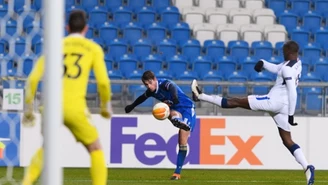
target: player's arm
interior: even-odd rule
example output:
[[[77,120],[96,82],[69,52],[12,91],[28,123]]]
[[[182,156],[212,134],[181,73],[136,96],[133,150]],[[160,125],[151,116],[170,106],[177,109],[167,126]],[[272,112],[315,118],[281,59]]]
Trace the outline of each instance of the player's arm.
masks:
[[[262,59],[258,61],[254,68],[255,70],[255,71],[259,72],[262,71],[263,68],[269,71],[269,72],[277,74],[279,70],[279,68],[280,70],[283,64],[282,63],[277,65],[275,64],[270,63],[263,59]]]
[[[165,90],[170,92],[172,98],[172,102],[168,102],[168,103],[173,104],[178,104],[179,102],[178,95],[178,91],[175,84],[173,84],[168,80],[165,81],[161,84],[164,88]]]
[[[289,116],[293,116],[294,115],[297,101],[297,96],[296,83],[295,85],[297,78],[296,80],[293,74],[293,70],[291,67],[285,66],[282,71],[282,76],[286,84],[288,96],[289,104],[288,112]]]
[[[110,118],[112,113],[111,98],[111,87],[110,80],[108,76],[107,70],[104,59],[104,54],[101,48],[99,47],[98,46],[95,52],[95,59],[93,63],[93,69],[97,83],[97,85],[100,97],[100,102],[101,114],[103,117]]]
[[[146,100],[153,94],[147,89],[145,92],[146,93],[144,93],[137,98],[132,104],[126,106],[125,108],[125,112],[128,113],[132,111],[135,107],[142,103]]]

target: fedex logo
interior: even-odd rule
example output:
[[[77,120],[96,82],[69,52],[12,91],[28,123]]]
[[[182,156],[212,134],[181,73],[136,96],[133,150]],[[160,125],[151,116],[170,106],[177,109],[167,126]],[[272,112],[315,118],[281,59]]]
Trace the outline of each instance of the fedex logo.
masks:
[[[197,119],[197,123],[189,139],[188,154],[184,163],[194,164],[213,165],[239,165],[244,159],[251,165],[262,165],[262,163],[258,156],[253,152],[253,148],[260,142],[263,136],[249,136],[248,139],[244,139],[237,135],[211,135],[211,129],[226,129],[226,124],[225,119],[219,118],[203,118]],[[110,163],[122,163],[122,158],[124,151],[123,147],[129,145],[134,147],[134,153],[128,155],[135,155],[137,160],[146,165],[156,165],[163,161],[166,156],[173,165],[176,161],[177,152],[176,150],[178,138],[177,134],[173,135],[168,139],[164,139],[161,135],[156,133],[156,131],[152,132],[146,132],[137,137],[136,134],[123,134],[123,128],[133,128],[137,129],[138,125],[138,117],[114,117],[111,122],[111,141],[110,146],[111,150]],[[211,154],[211,146],[225,146],[229,140],[236,149],[236,152],[231,156],[227,156],[223,154]],[[150,157],[146,155],[146,152],[157,152],[155,156]],[[149,144],[148,140],[151,140],[153,144]],[[157,153],[161,151],[161,155]]]
[[[3,157],[3,153],[5,148],[5,144],[0,141],[0,159],[1,159],[5,158]]]

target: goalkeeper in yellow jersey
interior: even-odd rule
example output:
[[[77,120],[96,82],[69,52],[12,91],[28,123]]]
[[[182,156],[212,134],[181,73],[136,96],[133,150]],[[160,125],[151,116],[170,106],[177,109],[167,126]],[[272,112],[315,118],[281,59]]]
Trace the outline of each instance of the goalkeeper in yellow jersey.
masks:
[[[78,10],[72,12],[69,17],[67,29],[70,34],[64,39],[63,44],[64,69],[63,72],[63,113],[64,123],[70,130],[77,140],[82,143],[90,154],[91,160],[91,167],[90,171],[93,185],[105,185],[107,181],[107,168],[104,153],[101,147],[97,130],[90,122],[90,116],[85,99],[90,71],[93,70],[96,78],[101,102],[101,115],[106,118],[110,118],[112,114],[110,81],[107,72],[104,60],[104,54],[102,49],[99,45],[84,37],[88,29],[86,15],[84,11]],[[26,102],[28,109],[24,114],[23,119],[23,124],[29,125],[34,123],[33,106],[33,102],[37,86],[43,75],[44,71],[44,57],[40,57],[35,66],[27,81],[26,92]],[[23,180],[23,185],[29,185],[34,183],[39,176],[41,172],[43,164],[43,150],[41,147],[33,157],[31,163]]]

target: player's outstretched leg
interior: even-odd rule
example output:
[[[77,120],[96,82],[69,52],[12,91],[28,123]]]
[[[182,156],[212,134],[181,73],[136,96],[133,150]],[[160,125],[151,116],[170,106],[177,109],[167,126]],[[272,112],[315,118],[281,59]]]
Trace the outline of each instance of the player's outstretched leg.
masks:
[[[182,167],[184,163],[186,157],[187,151],[187,144],[188,138],[190,134],[190,131],[186,131],[181,129],[179,131],[179,148],[176,165],[176,168],[173,175],[171,176],[171,180],[178,180],[182,177],[180,175],[181,173]]]
[[[32,158],[30,166],[28,168],[23,180],[22,185],[32,185],[39,177],[41,173],[43,166],[43,148],[39,148]]]
[[[98,138],[96,141],[91,144],[86,146],[87,149],[90,154],[91,162],[91,166],[90,171],[93,185],[106,185],[107,183],[107,169],[106,165],[105,156]]]
[[[312,185],[314,184],[315,168],[313,165],[309,165],[299,145],[297,144],[292,140],[290,132],[284,130],[280,128],[279,129],[279,133],[284,145],[288,148],[291,153],[295,158],[296,161],[302,166],[305,171],[306,181],[307,179],[307,185]]]
[[[192,93],[192,97],[194,101],[200,101],[200,100],[208,102],[214,104],[223,108],[236,108],[238,107],[248,109],[250,110],[251,109],[249,105],[248,99],[247,97],[239,98],[226,98],[216,95],[208,95],[202,92],[199,87],[197,82],[198,81],[194,79],[192,82],[191,87]]]

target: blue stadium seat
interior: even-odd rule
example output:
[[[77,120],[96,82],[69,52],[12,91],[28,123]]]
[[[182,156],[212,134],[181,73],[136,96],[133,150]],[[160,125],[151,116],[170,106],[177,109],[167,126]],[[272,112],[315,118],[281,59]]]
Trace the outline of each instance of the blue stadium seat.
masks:
[[[284,62],[284,58],[281,56],[273,56],[267,60],[269,62],[275,64],[279,64],[283,62]]]
[[[315,12],[312,12],[310,11],[304,15],[303,18],[303,27],[311,31],[312,32],[313,32],[321,27],[322,19],[321,15]]]
[[[238,61],[243,58],[247,57],[249,54],[249,47],[248,42],[240,40],[236,41],[229,41],[228,44],[228,48],[230,52],[230,55],[235,57]]]
[[[159,71],[156,73],[155,74],[156,77],[159,78],[163,78],[171,80],[173,79],[173,76],[167,71],[159,70],[161,71]]]
[[[215,62],[217,70],[221,72],[224,77],[226,78],[231,74],[237,69],[237,63],[233,57],[225,56],[224,56],[216,59]]]
[[[167,59],[168,67],[168,69],[167,70],[171,72],[171,74],[175,77],[180,74],[187,70],[188,66],[187,58],[181,55],[175,55]]]
[[[115,63],[113,57],[108,54],[106,54],[104,60],[105,60],[105,64],[107,69],[107,71],[112,70],[113,70],[113,67]]]
[[[188,24],[182,22],[180,23],[175,24],[170,27],[171,33],[171,38],[176,40],[178,43],[179,44],[183,43],[189,40],[191,36],[191,31]]]
[[[7,4],[1,4],[0,7],[0,16],[1,18],[6,16],[8,12],[8,8]]]
[[[277,42],[275,45],[275,51],[278,56],[283,56],[283,48],[284,42]]]
[[[213,60],[216,58],[221,57],[225,55],[225,46],[223,41],[219,40],[206,40],[204,43],[203,52]]]
[[[323,47],[323,49],[326,54],[327,57],[328,55],[328,42],[326,42]]]
[[[321,56],[321,54],[322,50],[320,45],[315,43],[310,43],[308,44],[303,47],[302,56],[310,57],[308,58],[312,61],[319,59]]]
[[[147,56],[142,59],[143,65],[143,69],[146,70],[150,70],[154,72],[155,73],[157,73],[162,70],[163,66],[163,62],[161,56],[159,55],[149,55]]]
[[[147,1],[146,3],[147,0],[128,0],[128,4],[127,2],[129,8],[130,8],[134,11],[135,11],[147,5]]]
[[[17,37],[15,40],[15,48],[11,48],[14,49],[16,54],[18,55],[22,55],[25,51],[26,46],[26,42],[24,38],[22,37]]]
[[[311,65],[308,63],[303,63],[302,61],[302,70],[301,75],[305,75],[310,72]]]
[[[314,73],[308,73],[303,75],[302,74],[300,81],[303,82],[321,82],[322,80],[320,76],[318,76]],[[302,89],[303,93],[308,93],[306,92],[311,91],[312,87],[303,87]],[[317,88],[320,89],[321,91],[321,88]]]
[[[273,50],[274,50],[272,45],[271,42],[265,41],[256,41],[252,43],[252,46],[251,46],[255,57],[265,59],[271,58],[271,57],[273,54]]]
[[[115,10],[114,9],[113,16],[113,20],[118,26],[122,26],[132,21],[133,12],[129,8],[121,6],[122,7],[120,7]]]
[[[175,40],[169,39],[165,39],[160,42],[159,43],[157,46],[157,52],[163,56],[165,60],[166,59],[167,59],[175,55],[176,55],[177,51],[177,44]]]
[[[255,72],[250,76],[250,80],[252,81],[259,82],[269,82],[273,81],[272,75],[270,73],[266,72],[261,72],[259,73]],[[270,86],[253,86],[253,94],[260,95],[264,95],[268,93],[270,89]]]
[[[75,0],[65,0],[65,7],[67,7],[75,5]]]
[[[323,16],[325,12],[326,14],[328,7],[328,1],[326,0],[313,0],[314,2],[313,1],[314,5],[314,10],[319,13]]]
[[[321,113],[321,111],[323,107],[323,97],[321,92],[322,91],[315,88],[313,88],[305,94],[305,109],[306,113],[312,114],[316,114]]]
[[[85,37],[91,39],[94,38],[94,30],[95,30],[91,25],[90,27],[89,25],[88,30],[85,36],[87,36]]]
[[[119,58],[120,57],[126,53],[127,53],[128,49],[128,45],[127,44],[124,40],[114,39],[114,40],[110,42],[108,46],[109,46],[108,53],[109,51],[110,55],[115,59],[113,60],[118,60]]]
[[[194,79],[198,79],[198,77],[196,73],[192,71],[185,71],[179,75],[177,75],[177,80],[192,81]],[[189,95],[192,94],[191,87],[190,89],[190,84],[186,84],[188,85],[179,85],[179,86],[183,92]]]
[[[108,44],[113,40],[118,37],[119,29],[116,25],[106,22],[104,24],[103,23],[99,29],[99,37],[103,39],[107,45]]]
[[[23,27],[24,31],[30,31],[32,30],[27,30],[26,27],[32,24],[33,24],[33,23],[35,20],[36,13],[32,12],[30,13],[24,17],[22,17],[23,19]],[[27,32],[29,33],[31,32]]]
[[[201,53],[201,46],[199,41],[194,39],[191,39],[181,44],[182,52],[182,54],[186,56],[189,61],[191,61],[195,58],[199,56]]]
[[[213,71],[209,71],[203,76],[202,80],[206,81],[210,81],[217,82],[224,81],[224,77],[220,73]],[[217,87],[212,85],[204,85],[202,86],[205,92],[205,93],[212,94],[222,94],[222,87],[220,86]]]
[[[150,25],[147,29],[147,38],[148,38],[154,43],[158,43],[160,42],[167,37],[167,29],[166,27],[162,25],[157,23],[154,23]]]
[[[228,88],[228,95],[246,95],[247,93],[247,87],[243,86],[236,86],[230,85]],[[229,74],[228,78],[227,78],[229,82],[246,82],[248,80],[247,76],[246,76],[240,72],[234,71],[230,76]]]
[[[123,6],[123,1],[121,0],[104,0],[105,2],[105,6],[111,11],[112,11],[118,8],[119,7]]]
[[[151,42],[148,40],[142,39],[140,39],[138,40],[131,45],[132,47],[132,51],[138,58],[139,59],[140,59],[147,56],[151,54],[153,49]]]
[[[278,20],[279,24],[281,24],[285,26],[288,32],[290,32],[290,31],[298,26],[298,16],[297,14],[286,11],[282,13],[281,13],[279,17],[278,16]]]
[[[25,81],[19,80],[3,80],[2,83],[3,88],[6,89],[24,89],[25,87]]]
[[[33,3],[34,8],[39,11],[42,7],[42,0],[34,0]]]
[[[302,16],[310,10],[311,0],[290,0],[291,4],[291,11],[299,15],[300,16]]]
[[[251,74],[256,73],[254,69],[254,67],[258,61],[256,58],[252,57],[248,57],[250,56],[246,57],[245,58],[240,60],[241,67],[241,71],[242,71],[244,75],[250,76]]]
[[[163,8],[167,8],[165,7],[171,6],[171,0],[152,0],[152,6],[158,10],[162,9]]]
[[[9,45],[7,41],[4,39],[0,39],[0,53],[4,53],[8,51],[5,50],[7,50]]]
[[[89,39],[92,40],[92,41],[97,43],[98,44],[103,48],[105,48],[105,43],[103,39],[98,37],[94,37]]]
[[[140,70],[134,70],[132,71],[127,76],[126,74],[127,79],[132,80],[141,80],[141,78],[143,74]],[[138,84],[129,84],[128,87],[128,92],[129,94],[133,94],[136,89],[140,87],[140,86],[139,82]]]
[[[22,59],[23,63],[22,65],[23,67],[23,73],[26,77],[27,76],[29,75],[33,68],[35,58],[31,56],[29,56],[22,58],[23,60]]]
[[[279,15],[285,11],[286,8],[287,10],[287,1],[285,0],[269,0],[268,3],[268,7],[272,9],[274,11],[275,15],[279,16]]]
[[[319,29],[314,31],[314,40],[315,42],[320,44],[322,46],[320,47],[325,47],[323,46],[327,43],[328,37],[328,29],[322,28]]]
[[[9,19],[6,23],[6,33],[11,36],[12,36],[17,33],[17,21],[13,20],[14,19]]]
[[[123,38],[129,43],[133,43],[137,41],[143,37],[143,28],[139,25],[132,22],[130,22],[130,23],[124,26],[123,29]]]
[[[192,70],[197,73],[198,77],[201,77],[199,78],[203,79],[204,75],[208,74],[209,73],[207,72],[212,70],[212,62],[210,58],[205,56],[199,56],[193,60],[192,63]]]
[[[178,8],[173,6],[171,6],[160,10],[161,23],[162,23],[167,26],[175,24],[179,22],[180,22],[180,14]]]
[[[16,12],[20,9],[22,9],[25,4],[25,0],[15,0],[13,4],[14,4],[14,11]]]
[[[98,6],[95,7],[91,9],[90,8],[89,15],[89,25],[97,27],[100,27],[103,23],[104,25],[104,22],[108,21],[108,13],[106,9]],[[92,1],[94,0],[89,0]]]
[[[97,98],[98,93],[97,84],[95,83],[91,83],[89,82],[87,86],[87,97],[95,97]]]
[[[108,72],[108,76],[109,76],[111,80],[122,80],[123,78],[121,71],[117,70],[109,70]],[[115,95],[120,95],[122,94],[123,86],[122,84],[116,84],[112,83],[111,86],[112,93]]]
[[[82,5],[84,9],[89,10],[93,9],[94,7],[99,6],[98,1],[99,0],[79,0],[81,1],[81,5]]]
[[[118,69],[122,71],[123,76],[128,77],[132,72],[138,68],[138,61],[136,56],[128,54],[125,54],[119,58],[118,67]]]
[[[324,77],[325,73],[326,75],[328,71],[328,59],[326,58],[320,58],[320,59],[314,62],[314,73],[319,76],[322,77]]]
[[[35,54],[38,55],[42,52],[43,39],[41,35],[40,34],[36,34],[32,39],[32,49]]]
[[[148,99],[142,103],[135,108],[135,110],[146,108],[147,108],[148,111],[152,109],[152,108],[155,103],[155,99],[151,97],[148,97],[150,98],[146,98]],[[135,89],[134,93],[133,94],[133,99],[135,99],[139,97],[139,96],[144,94],[147,89],[144,85],[139,85],[139,87]]]
[[[291,30],[290,34],[291,36],[291,40],[293,40],[297,42],[300,46],[300,47],[308,44],[310,40],[310,35],[311,35],[309,31],[306,30],[299,27],[294,28],[296,29]]]
[[[140,8],[142,9],[137,10],[137,22],[142,26],[145,28],[152,24],[152,23],[156,22],[156,11],[151,7],[145,7],[147,6]]]

